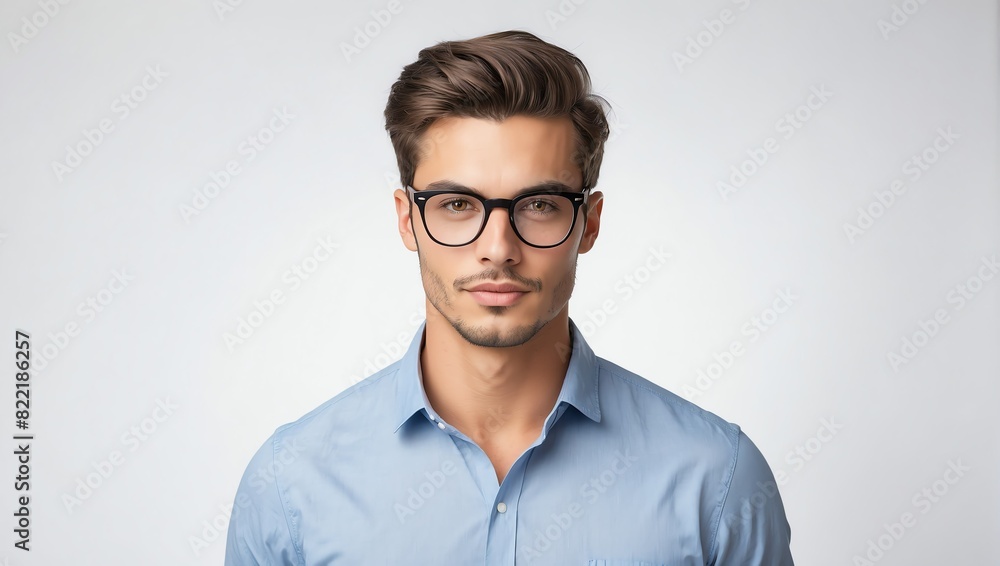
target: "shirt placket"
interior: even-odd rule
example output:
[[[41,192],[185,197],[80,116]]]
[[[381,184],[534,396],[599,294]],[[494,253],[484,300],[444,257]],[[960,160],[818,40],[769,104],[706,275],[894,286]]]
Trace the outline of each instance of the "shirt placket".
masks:
[[[520,496],[527,462],[534,447],[533,445],[513,464],[499,488],[490,511],[490,517],[485,559],[483,563],[487,566],[513,566],[515,562],[515,553],[517,538],[517,518]]]
[[[429,415],[429,419],[443,432],[450,435],[455,445],[462,455],[469,471],[481,492],[485,508],[485,512],[489,514],[487,540],[484,561],[484,566],[515,566],[517,535],[517,516],[520,497],[527,465],[534,448],[542,443],[550,429],[567,408],[563,405],[559,405],[551,412],[541,433],[534,443],[521,454],[505,476],[501,484],[497,485],[495,469],[485,452],[473,441],[460,431],[444,422],[436,415]]]

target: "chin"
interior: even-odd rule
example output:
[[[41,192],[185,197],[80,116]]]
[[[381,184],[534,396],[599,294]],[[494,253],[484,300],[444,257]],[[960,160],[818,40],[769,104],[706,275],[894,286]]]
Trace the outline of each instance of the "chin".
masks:
[[[480,327],[455,327],[466,341],[477,346],[497,348],[519,346],[529,341],[537,334],[538,328],[531,326],[520,326],[507,330],[502,330]]]
[[[540,318],[507,317],[501,316],[475,316],[453,320],[449,318],[450,325],[467,341],[478,346],[489,347],[510,347],[522,345],[530,340],[547,324],[547,320]],[[509,311],[510,307],[482,307],[486,309],[494,309],[501,308]]]

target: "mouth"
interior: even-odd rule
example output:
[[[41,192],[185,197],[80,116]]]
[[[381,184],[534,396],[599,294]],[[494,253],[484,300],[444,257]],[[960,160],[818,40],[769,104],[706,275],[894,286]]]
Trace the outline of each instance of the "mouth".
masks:
[[[520,300],[529,291],[516,285],[507,283],[501,284],[485,283],[476,286],[468,290],[476,302],[485,306],[509,306],[514,304]]]
[[[483,292],[504,293],[509,293],[513,292],[524,293],[529,290],[514,284],[508,283],[497,284],[493,283],[484,283],[471,288],[468,290],[474,292],[479,291]]]

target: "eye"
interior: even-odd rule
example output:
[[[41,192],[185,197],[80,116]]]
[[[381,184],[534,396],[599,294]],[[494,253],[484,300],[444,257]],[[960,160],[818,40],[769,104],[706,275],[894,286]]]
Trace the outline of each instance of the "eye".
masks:
[[[441,206],[447,210],[453,212],[465,212],[471,210],[472,203],[468,200],[463,198],[459,198],[450,198],[444,201]]]
[[[536,198],[527,201],[522,208],[523,211],[535,214],[549,214],[558,210],[558,206],[551,200],[542,198]]]

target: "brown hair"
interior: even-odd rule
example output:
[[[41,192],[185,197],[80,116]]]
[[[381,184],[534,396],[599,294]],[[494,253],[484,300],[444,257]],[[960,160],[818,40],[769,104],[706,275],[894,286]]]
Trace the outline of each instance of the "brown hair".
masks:
[[[435,119],[448,116],[485,118],[501,121],[512,115],[525,115],[535,117],[570,117],[575,128],[577,148],[572,159],[581,170],[584,189],[596,186],[609,128],[603,105],[610,106],[604,98],[592,93],[589,72],[578,57],[525,31],[510,30],[461,41],[445,41],[421,50],[416,61],[404,67],[397,81],[392,85],[384,113],[387,131],[394,148],[403,186],[412,184],[420,153],[422,135]]]

